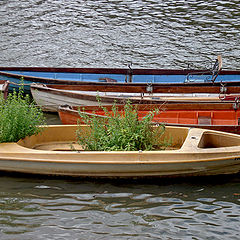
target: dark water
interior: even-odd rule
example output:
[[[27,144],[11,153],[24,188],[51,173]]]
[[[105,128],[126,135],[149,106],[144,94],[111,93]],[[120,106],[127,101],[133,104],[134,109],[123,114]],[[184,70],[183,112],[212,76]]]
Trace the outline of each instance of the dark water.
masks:
[[[0,183],[0,223],[1,229],[0,233],[1,239],[236,239],[240,239],[239,228],[240,214],[240,182],[238,177],[226,179],[217,179],[213,178],[172,182],[154,179],[145,181],[87,180],[72,179],[26,178],[22,176],[2,176]]]
[[[126,67],[129,62],[133,61],[133,67],[162,68],[184,68],[190,62],[199,67],[206,66],[218,54],[223,54],[223,68],[239,69],[240,55],[240,6],[238,0],[226,1],[169,1],[153,0],[137,1],[101,0],[95,1],[45,0],[0,0],[0,66],[92,67]],[[240,205],[240,176],[228,178],[224,177],[193,180],[194,179],[172,181],[154,180],[142,181],[91,180],[77,179],[60,179],[0,174],[0,239],[165,239],[239,239]],[[59,119],[54,115],[48,115],[48,124],[59,123]]]
[[[223,68],[240,68],[240,26],[239,22],[240,16],[240,5],[238,0],[226,1],[202,1],[192,0],[188,1],[182,0],[177,1],[169,0],[147,0],[143,1],[123,0],[100,0],[96,1],[84,0],[34,0],[0,0],[0,66],[41,66],[92,67],[126,67],[129,62],[133,61],[133,67],[162,68],[182,68],[187,67],[187,63],[193,63],[200,67],[209,64],[209,59],[214,59],[217,54],[223,54]]]

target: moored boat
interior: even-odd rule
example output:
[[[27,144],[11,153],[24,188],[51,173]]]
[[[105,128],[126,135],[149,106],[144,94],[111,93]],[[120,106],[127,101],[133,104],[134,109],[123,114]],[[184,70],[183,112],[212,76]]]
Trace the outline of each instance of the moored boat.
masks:
[[[227,93],[235,93],[234,98],[238,98],[238,93],[240,93],[240,86],[230,87],[222,89],[221,87],[217,86],[206,87],[200,86],[195,87],[191,86],[187,86],[179,87],[178,84],[168,84],[157,86],[143,86],[121,85],[101,86],[77,85],[53,85],[31,84],[31,93],[36,103],[45,111],[57,112],[58,107],[61,105],[80,106],[84,106],[88,105],[95,106],[99,105],[98,99],[99,96],[102,104],[111,105],[115,102],[118,103],[124,103],[128,99],[134,104],[160,104],[164,102],[169,102],[173,101],[181,103],[188,101],[199,101],[203,102],[214,101],[218,102],[223,101],[226,97],[233,96]],[[229,101],[233,101],[233,99],[229,99]]]
[[[199,79],[199,81],[211,81],[212,74],[212,69],[205,69],[201,70],[197,69],[142,69],[120,68],[50,68],[28,67],[0,67],[0,76],[3,78],[7,78],[6,80],[12,81],[23,78],[27,81],[40,83],[47,84],[54,84],[62,81],[89,82],[136,82],[140,82],[158,83],[194,81],[195,80],[189,80],[194,77]],[[235,70],[221,70],[218,77],[219,81],[236,80],[236,74],[239,78],[239,71]]]
[[[221,56],[219,56],[212,68],[199,70],[197,69],[132,69],[131,67],[127,68],[56,68],[24,67],[0,67],[0,78],[6,80],[19,84],[23,78],[24,80],[26,92],[30,90],[29,86],[31,83],[54,84],[80,84],[105,82],[109,84],[116,83],[143,83],[147,84],[164,83],[203,83],[210,86],[213,82],[217,83],[226,82],[236,82],[238,85],[240,81],[240,70],[223,70]]]
[[[184,103],[178,104],[174,103],[152,104],[140,104],[135,106],[136,111],[137,109],[139,119],[141,119],[145,116],[151,111],[158,109],[159,113],[154,116],[153,121],[155,123],[163,123],[167,126],[172,126],[191,127],[209,129],[240,134],[240,115],[239,104],[235,102],[225,102],[219,103],[209,102],[205,103],[197,102],[192,102],[188,103]],[[77,124],[78,122],[82,122],[78,111],[93,117],[103,118],[107,117],[105,111],[103,108],[107,110],[109,114],[112,114],[112,106],[84,106],[86,107],[59,106],[58,112],[60,119],[63,124]],[[116,105],[118,111],[124,113],[124,105]]]
[[[202,176],[224,174],[234,174],[240,172],[240,136],[233,134],[208,130],[173,127],[167,127],[163,138],[168,137],[172,138],[172,145],[170,149],[159,151],[114,151],[110,152],[92,151],[83,151],[80,145],[76,144],[76,139],[75,134],[78,126],[74,125],[54,125],[43,128],[45,129],[42,133],[28,137],[16,143],[0,143],[0,171],[4,171],[25,173],[51,175],[89,177],[168,177],[191,176]],[[88,126],[80,126],[84,129]]]

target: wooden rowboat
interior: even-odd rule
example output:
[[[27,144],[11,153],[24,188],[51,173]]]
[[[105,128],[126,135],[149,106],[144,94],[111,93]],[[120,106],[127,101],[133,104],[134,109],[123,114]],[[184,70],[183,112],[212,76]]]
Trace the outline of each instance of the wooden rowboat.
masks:
[[[168,177],[191,176],[202,176],[224,174],[234,174],[240,172],[240,136],[238,135],[208,130],[171,127],[167,127],[163,137],[172,137],[172,146],[171,150],[156,151],[124,151],[112,152],[90,151],[83,151],[76,143],[75,137],[76,125],[52,125],[45,128],[43,132],[35,136],[28,137],[16,143],[0,143],[0,171],[6,171],[24,173],[52,175],[88,177]],[[80,126],[84,129],[88,126]],[[73,147],[76,150],[72,151]]]
[[[100,82],[104,81],[113,82],[147,82],[151,83],[176,82],[189,82],[194,81],[193,77],[198,79],[198,81],[215,81],[216,77],[221,81],[226,81],[235,80],[235,77],[229,76],[232,75],[240,74],[239,71],[230,71],[222,70],[222,57],[219,55],[211,68],[207,69],[168,69],[133,69],[129,63],[128,68],[61,68],[27,67],[0,67],[0,77],[4,78],[8,78],[7,80],[17,81],[17,79],[23,78],[27,81],[48,84],[55,84],[58,80],[62,81],[89,82]]]
[[[102,87],[85,85],[80,86],[76,85],[53,85],[31,84],[31,93],[36,103],[45,111],[57,112],[59,105],[84,106],[88,105],[95,106],[99,105],[97,95],[101,98],[102,104],[111,105],[115,102],[118,103],[125,103],[128,98],[133,104],[160,104],[164,102],[169,102],[174,101],[180,103],[188,101],[197,101],[206,102],[213,101],[220,102],[226,98],[226,96],[233,96],[226,93],[236,93],[234,99],[238,97],[237,93],[240,93],[240,86],[231,88],[228,88],[228,92],[220,93],[221,89],[217,86],[213,86],[209,88],[199,87],[196,88],[188,86],[183,88],[175,86],[155,86],[155,92],[147,92],[145,88],[139,87],[133,87],[128,85],[122,86],[116,86],[114,85]],[[233,97],[228,99],[233,102]]]
[[[153,121],[155,123],[163,123],[168,126],[172,126],[191,127],[209,129],[240,134],[240,112],[238,103],[206,103],[192,102],[190,103],[183,103],[179,104],[173,103],[155,104],[149,105],[141,104],[135,106],[138,112],[139,119],[143,118],[147,114],[152,110],[159,109],[159,114],[155,115]],[[78,111],[83,112],[88,115],[100,118],[107,117],[102,107],[96,106],[75,107],[65,106],[59,106],[58,112],[60,119],[63,124],[77,124],[81,119]],[[123,105],[116,105],[119,111],[124,113],[123,109]],[[111,115],[112,106],[104,106],[105,110],[106,108]]]
[[[3,95],[4,99],[6,99],[8,94],[9,82],[5,80],[0,80],[0,91]]]
[[[7,80],[19,84],[21,79],[24,79],[25,87],[26,92],[31,90],[29,86],[31,83],[54,84],[61,84],[65,85],[76,84],[86,84],[104,83],[108,85],[116,83],[130,83],[134,84],[139,83],[146,87],[149,84],[180,83],[180,85],[190,84],[190,86],[198,85],[200,83],[206,86],[211,86],[213,82],[219,85],[223,82],[230,82],[226,85],[230,86],[233,82],[234,85],[239,85],[240,81],[240,70],[222,70],[222,61],[220,56],[219,56],[212,68],[200,70],[196,69],[132,69],[129,65],[129,68],[51,68],[29,67],[0,67],[0,79]],[[11,85],[10,88],[17,87]]]

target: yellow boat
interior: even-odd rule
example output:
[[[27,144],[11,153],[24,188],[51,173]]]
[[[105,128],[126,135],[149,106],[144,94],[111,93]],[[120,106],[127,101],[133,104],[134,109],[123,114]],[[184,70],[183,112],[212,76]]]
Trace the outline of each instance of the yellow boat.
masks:
[[[76,144],[76,138],[75,133],[78,126],[74,125],[54,125],[45,127],[43,132],[35,136],[28,137],[16,143],[0,143],[0,171],[7,171],[23,173],[69,176],[100,177],[166,177],[189,176],[197,176],[227,174],[234,174],[240,172],[240,135],[196,128],[166,127],[165,137],[172,137],[172,145],[171,149],[159,151],[117,151],[113,152],[89,151],[82,150],[80,145]],[[84,129],[88,126],[80,126]]]

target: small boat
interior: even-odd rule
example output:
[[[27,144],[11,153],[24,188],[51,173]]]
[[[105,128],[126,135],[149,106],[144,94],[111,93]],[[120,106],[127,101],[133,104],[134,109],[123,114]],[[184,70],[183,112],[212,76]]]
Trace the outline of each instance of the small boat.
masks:
[[[170,149],[153,151],[84,151],[76,142],[76,131],[79,126],[73,125],[53,125],[44,127],[44,131],[39,134],[28,137],[15,143],[0,143],[0,171],[16,172],[20,173],[67,176],[82,177],[125,177],[129,178],[134,177],[174,177],[197,176],[203,176],[225,174],[237,174],[240,170],[240,136],[233,134],[215,131],[192,128],[166,127],[163,138],[167,137],[172,139],[172,145]],[[86,128],[89,126],[81,126],[81,128]]]
[[[211,81],[213,73],[211,69],[205,69],[201,70],[195,69],[142,69],[120,68],[50,68],[28,67],[0,67],[0,75],[3,79],[4,76],[8,80],[12,81],[23,78],[29,82],[34,82],[46,84],[54,84],[62,81],[89,82],[144,82],[155,83],[178,82],[191,82],[193,77],[197,78],[198,77],[200,81]],[[235,76],[236,74],[240,75],[240,72],[237,70],[222,70],[218,77],[220,81],[235,80]]]
[[[222,59],[219,55],[212,68],[200,70],[196,69],[132,69],[130,64],[128,68],[51,68],[29,67],[0,67],[0,78],[12,82],[19,84],[21,80],[19,79],[24,79],[25,89],[27,91],[31,91],[29,86],[31,83],[54,84],[66,84],[97,83],[104,82],[108,84],[116,83],[142,83],[146,84],[165,83],[180,83],[184,84],[193,83],[205,83],[206,85],[210,85],[214,82],[218,83],[227,82],[236,82],[238,85],[240,81],[240,70],[222,70]]]
[[[182,103],[180,104],[173,103],[169,103],[157,104],[141,104],[134,106],[137,111],[139,119],[141,119],[145,116],[151,111],[158,109],[159,113],[154,116],[153,121],[155,123],[163,123],[167,126],[175,126],[200,128],[209,129],[240,134],[240,114],[239,103],[235,102],[224,102],[218,103],[210,102],[204,103],[200,102]],[[77,124],[78,122],[85,123],[80,119],[79,111],[84,113],[90,116],[100,118],[107,117],[103,107],[107,110],[109,114],[112,114],[112,106],[87,106],[83,107],[59,106],[58,112],[60,119],[63,124]],[[124,113],[124,105],[116,105],[118,111]]]
[[[3,95],[4,99],[6,99],[8,94],[9,82],[9,81],[4,80],[0,80],[0,91]]]
[[[205,102],[214,101],[219,102],[224,100],[227,97],[234,95],[234,99],[237,98],[240,91],[240,86],[224,88],[224,90],[218,86],[213,86],[204,88],[199,86],[197,87],[188,86],[180,87],[175,84],[166,84],[163,86],[154,86],[153,91],[148,91],[149,89],[142,86],[122,85],[101,86],[77,85],[53,85],[31,84],[31,93],[36,103],[41,107],[43,111],[57,112],[60,105],[81,106],[86,106],[88,105],[95,106],[99,105],[98,98],[99,95],[102,104],[107,105],[112,105],[114,102],[119,103],[124,103],[129,99],[134,104],[160,104],[164,102],[169,102],[173,101],[181,103],[188,101],[198,101]],[[228,100],[232,101],[233,97]]]

